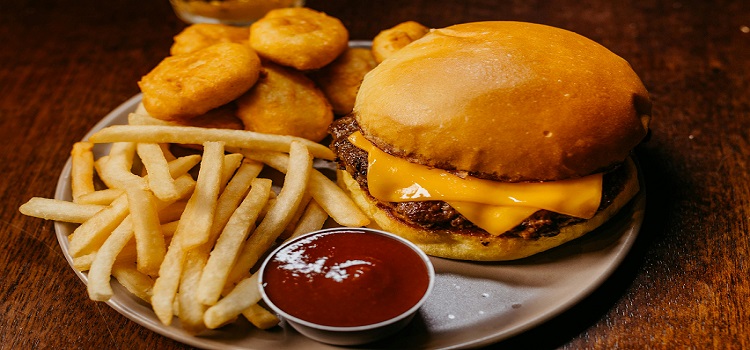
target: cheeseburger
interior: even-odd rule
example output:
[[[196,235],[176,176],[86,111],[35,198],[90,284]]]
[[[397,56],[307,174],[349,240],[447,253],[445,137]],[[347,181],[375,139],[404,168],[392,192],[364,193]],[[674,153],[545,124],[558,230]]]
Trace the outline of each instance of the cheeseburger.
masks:
[[[526,257],[562,244],[594,230],[620,211],[639,190],[637,171],[630,157],[633,148],[647,136],[651,106],[647,90],[627,62],[596,42],[569,31],[543,25],[515,22],[476,22],[434,30],[395,53],[364,77],[352,114],[331,124],[332,144],[340,165],[339,182],[379,227],[410,240],[430,255],[465,260],[510,260]]]

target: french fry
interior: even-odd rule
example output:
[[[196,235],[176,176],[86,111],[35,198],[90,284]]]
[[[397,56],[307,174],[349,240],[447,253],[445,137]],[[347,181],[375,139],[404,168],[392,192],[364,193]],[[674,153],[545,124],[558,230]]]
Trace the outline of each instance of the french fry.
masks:
[[[165,238],[165,242],[166,244],[166,239],[168,239],[172,237],[176,231],[179,222],[178,220],[176,221],[168,222],[161,225],[161,230]]]
[[[207,307],[198,301],[197,292],[203,269],[206,263],[207,257],[207,249],[202,247],[188,252],[181,277],[179,288],[179,292],[177,296],[179,299],[178,312],[182,328],[192,334],[196,334],[206,329],[203,319],[205,311]]]
[[[232,153],[224,156],[224,166],[221,174],[221,178],[219,192],[223,192],[224,188],[241,164],[244,157],[241,153]]]
[[[151,301],[152,307],[159,320],[165,325],[170,325],[174,314],[174,304],[180,281],[183,269],[183,265],[188,251],[182,247],[179,237],[179,231],[176,231],[159,270],[159,275],[154,284]]]
[[[204,315],[204,323],[210,329],[215,329],[239,316],[242,312],[260,301],[261,297],[258,284],[258,276],[254,275],[240,281],[234,289],[223,298],[219,300],[216,304],[208,308]]]
[[[165,240],[161,229],[156,200],[151,191],[140,188],[136,185],[132,186],[127,186],[125,190],[128,198],[129,208],[137,249],[137,270],[148,275],[155,275],[158,271],[162,261],[166,252]],[[162,199],[165,201],[170,200],[175,201],[180,195],[178,188],[174,187],[174,192],[169,199]]]
[[[187,202],[186,200],[180,200],[173,203],[167,207],[159,211],[158,215],[160,223],[168,223],[178,221],[184,212]]]
[[[123,264],[130,263],[135,265],[136,261],[136,255],[135,242],[131,239],[123,248],[117,256],[114,264]],[[77,270],[82,271],[88,271],[95,258],[97,253],[95,252],[75,258],[73,258],[73,265]]]
[[[135,114],[141,114],[145,115],[150,116],[148,112],[142,102],[138,103],[134,112],[132,113]]]
[[[262,170],[264,164],[248,160],[244,161],[222,192],[217,202],[217,207],[211,229],[211,233],[208,242],[213,244],[219,236],[232,215],[248,192],[252,182]]]
[[[310,193],[317,203],[340,225],[350,227],[360,227],[367,226],[370,222],[369,218],[365,215],[347,194],[337,185],[324,175],[316,170],[312,171],[311,176]]]
[[[152,117],[145,112],[145,109],[142,104],[139,104],[137,109],[135,113],[130,113],[128,117],[128,124],[133,125],[175,125],[176,123],[166,121],[155,118]],[[165,158],[168,162],[177,158],[172,154],[170,148],[170,144],[166,143],[160,143],[159,145]],[[139,109],[143,109],[142,114]]]
[[[201,155],[188,155],[181,157],[169,162],[169,167],[170,175],[175,179],[181,175],[185,174],[198,164],[201,160]]]
[[[131,264],[122,264],[118,263],[112,267],[112,274],[118,281],[122,285],[130,292],[139,298],[149,303],[150,301],[154,282],[152,278],[140,272]]]
[[[74,268],[79,271],[84,272],[89,270],[92,262],[96,255],[96,252],[94,252],[89,254],[83,255],[72,259]]]
[[[224,157],[221,185],[232,179],[218,199],[210,233],[207,241],[192,249],[187,254],[179,286],[177,311],[183,328],[190,333],[196,334],[206,329],[203,320],[203,315],[207,307],[202,303],[197,296],[206,263],[209,258],[209,253],[215,242],[218,235],[215,231],[220,231],[239,202],[249,186],[250,180],[247,185],[237,183],[243,181],[245,177],[256,177],[262,168],[262,164],[245,164],[236,170],[243,158],[241,154],[231,154]]]
[[[114,265],[131,264],[135,267],[137,254],[136,251],[136,245],[134,240],[130,240],[117,255]],[[95,252],[74,258],[73,259],[73,264],[76,269],[80,271],[88,271],[97,253]],[[165,239],[169,240],[173,232],[173,228],[170,232],[170,227],[175,226],[170,223],[162,225],[162,230],[165,234]]]
[[[107,189],[99,190],[85,194],[79,196],[76,202],[82,204],[88,204],[109,205],[118,197],[124,193],[123,189],[109,188]]]
[[[74,202],[78,203],[78,197],[95,191],[94,182],[94,158],[92,150],[94,144],[87,142],[78,142],[73,145],[71,153],[71,193]]]
[[[305,193],[312,169],[312,158],[306,147],[301,143],[293,142],[290,152],[288,164],[289,171],[285,177],[283,186],[275,202],[258,226],[246,241],[241,252],[238,257],[228,279],[228,283],[234,283],[245,275],[256,263],[262,254],[269,249],[291,220]]]
[[[162,153],[167,161],[169,162],[174,160],[177,158],[172,152],[170,146],[170,144],[166,143],[160,143],[159,145],[162,150]]]
[[[184,126],[128,125],[112,125],[97,132],[89,138],[89,142],[98,143],[121,142],[138,142],[192,144],[201,144],[207,141],[224,141],[227,147],[237,147],[255,150],[261,150],[283,152],[289,152],[291,142],[296,140],[304,144],[316,158],[333,160],[336,156],[328,147],[306,139],[284,135],[266,134],[243,130],[217,129]]]
[[[279,239],[285,240],[289,238],[292,234],[300,220],[307,206],[312,199],[308,192],[306,192],[303,197],[292,218],[280,235]]]
[[[211,252],[198,285],[198,300],[204,304],[209,305],[215,304],[219,298],[240,248],[254,225],[262,208],[268,200],[268,194],[271,190],[272,181],[268,179],[256,179],[252,181],[251,190],[239,206],[234,212],[219,237],[214,248]]]
[[[174,122],[158,119],[151,116],[145,113],[145,109],[141,114],[137,109],[135,113],[130,113],[128,117],[128,125],[151,125],[174,126],[180,126],[181,124]],[[159,143],[161,147],[166,159],[170,160],[174,159],[174,155],[170,151],[170,143]],[[139,107],[143,105],[140,103]]]
[[[269,196],[269,200],[267,204],[261,211],[259,218],[261,220],[265,217],[270,209],[271,208],[275,205],[277,199],[277,195],[275,195],[275,192],[271,192],[271,195]]]
[[[129,217],[126,217],[109,236],[97,252],[89,270],[88,275],[87,291],[90,299],[98,301],[107,301],[112,297],[113,293],[110,283],[111,270],[118,254],[133,237],[132,223]]]
[[[310,181],[308,189],[314,200],[339,224],[343,226],[354,227],[361,227],[369,224],[370,220],[359,208],[347,194],[331,180],[314,168],[310,176]],[[247,158],[262,162],[275,169],[283,173],[287,173],[289,155],[277,152],[243,151]]]
[[[269,329],[279,324],[280,320],[275,314],[267,310],[259,304],[254,304],[242,311],[242,315],[252,323],[256,328],[264,330]]]
[[[187,205],[185,212],[181,218],[178,228],[178,232],[183,231],[180,235],[181,245],[186,249],[196,247],[208,241],[213,220],[218,200],[224,160],[224,145],[220,142],[205,142],[201,167],[199,172],[195,190]]]
[[[111,205],[98,212],[92,217],[77,227],[69,237],[69,253],[73,258],[98,250],[105,241],[110,233],[118,227],[128,214],[129,207],[126,195],[122,195],[115,200]]]
[[[176,125],[176,123],[166,121],[155,118],[149,115],[148,114],[143,107],[142,103],[138,105],[138,106],[135,112],[128,115],[128,125]],[[166,143],[159,143],[160,148],[161,148],[165,158],[168,161],[173,161],[176,157],[172,153],[170,149],[170,144]]]
[[[102,205],[88,204],[79,204],[67,201],[37,197],[34,197],[19,207],[19,211],[25,215],[50,220],[73,223],[83,223],[107,207]]]
[[[179,239],[175,240],[170,244],[165,261],[160,269],[160,275],[156,283],[153,305],[155,311],[163,323],[170,324],[175,309],[169,306],[173,303],[178,288],[186,290],[180,292],[181,297],[177,307],[177,313],[185,313],[190,319],[186,322],[192,322],[194,332],[200,330],[200,323],[194,320],[204,307],[197,305],[197,298],[189,298],[188,295],[192,295],[190,288],[201,266],[201,259],[207,259],[212,238],[209,236],[209,241],[195,249],[188,254],[185,248],[179,245]],[[214,219],[212,226],[212,232],[218,228],[219,232],[246,192],[250,185],[250,181],[259,174],[263,164],[252,162],[242,165],[227,186],[218,201]],[[232,162],[225,161],[225,168],[223,173],[233,172],[232,166],[227,164]],[[187,270],[182,271],[183,260]],[[217,236],[219,233],[212,233],[211,236]],[[179,227],[179,221],[175,224]]]
[[[150,189],[157,198],[164,200],[169,200],[177,197],[177,191],[175,187],[174,180],[171,176],[169,170],[168,162],[162,151],[161,147],[155,143],[139,143],[137,146],[137,153],[144,165],[148,174],[148,185]]]
[[[153,125],[172,126],[176,126],[181,125],[177,123],[155,118],[147,114],[143,113],[138,113],[137,111],[128,115],[128,125]]]
[[[121,195],[108,207],[100,211],[90,219],[80,225],[74,231],[69,237],[69,254],[74,258],[97,250],[106,239],[107,235],[115,229],[129,213],[129,209],[126,195]],[[181,176],[186,173],[200,160],[200,156],[185,156],[169,163],[171,175],[175,177]]]
[[[301,235],[307,233],[319,230],[322,228],[329,216],[317,202],[311,199],[290,237],[290,239]]]
[[[111,271],[117,257],[129,241],[134,238],[133,222],[132,217],[128,215],[121,222],[106,239],[96,253],[89,270],[87,289],[91,300],[107,301],[113,294],[110,284]],[[178,178],[176,182],[180,194],[184,196],[193,191],[194,183],[192,178],[188,175],[183,175]],[[170,202],[156,200],[153,206],[154,212],[171,204]],[[150,253],[149,247],[143,248],[138,246],[136,241],[136,248],[138,255]],[[127,203],[127,198],[123,197]],[[144,249],[143,252],[138,249]]]
[[[103,174],[105,165],[108,161],[110,156],[106,155],[95,160],[94,164],[94,168],[98,174],[99,178],[107,187],[111,189],[114,188],[114,183],[110,182],[108,178]]]
[[[118,142],[112,144],[109,155],[109,159],[101,165],[100,176],[105,183],[110,187],[124,189],[125,186],[137,184],[139,187],[146,188],[147,184],[145,180],[131,171],[133,165],[133,161],[136,151],[136,144],[131,142]]]
[[[183,274],[185,261],[191,248],[199,247],[208,240],[216,208],[218,193],[224,161],[224,148],[221,142],[205,142],[204,146],[203,158],[196,185],[195,192],[188,202],[170,243],[163,261],[159,269],[159,275],[154,284],[152,299],[152,307],[159,320],[165,325],[170,325],[175,311],[174,304]]]

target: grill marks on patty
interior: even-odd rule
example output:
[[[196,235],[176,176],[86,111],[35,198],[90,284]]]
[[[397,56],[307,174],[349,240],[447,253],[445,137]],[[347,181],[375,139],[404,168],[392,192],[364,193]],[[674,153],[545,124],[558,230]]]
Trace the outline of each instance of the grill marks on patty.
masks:
[[[485,231],[475,225],[444,201],[383,202],[376,200],[379,206],[395,217],[408,224],[431,230],[451,230],[458,233],[470,235],[489,235]],[[346,170],[358,183],[363,190],[369,195],[367,183],[368,153],[348,142],[348,136],[360,129],[352,115],[335,120],[328,129],[333,138],[330,148],[337,154],[337,160],[341,169]],[[559,234],[560,228],[584,221],[583,219],[544,210],[539,210],[530,216],[517,226],[502,235],[527,239],[536,239],[542,237],[550,237]],[[626,174],[623,167],[619,167],[613,171],[606,173],[604,177],[604,190],[599,210],[606,208],[623,188],[625,184]]]

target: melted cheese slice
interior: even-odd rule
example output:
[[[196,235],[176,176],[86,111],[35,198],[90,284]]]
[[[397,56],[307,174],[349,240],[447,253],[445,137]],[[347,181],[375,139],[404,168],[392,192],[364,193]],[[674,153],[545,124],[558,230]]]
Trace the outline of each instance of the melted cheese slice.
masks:
[[[505,183],[470,177],[461,177],[443,170],[409,162],[384,152],[375,147],[358,132],[354,132],[348,139],[357,147],[368,152],[368,185],[370,194],[376,199],[387,202],[443,200],[449,204],[473,223],[491,234],[498,235],[516,226],[528,216],[541,209],[587,219],[595,215],[601,199],[603,178],[602,174],[596,174],[577,179],[531,183]]]

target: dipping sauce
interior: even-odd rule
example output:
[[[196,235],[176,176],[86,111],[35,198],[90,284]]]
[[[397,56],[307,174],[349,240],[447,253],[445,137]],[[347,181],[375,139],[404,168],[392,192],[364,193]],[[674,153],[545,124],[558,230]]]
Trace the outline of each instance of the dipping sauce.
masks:
[[[302,237],[276,252],[267,262],[262,277],[262,287],[269,300],[278,308],[289,314],[302,320],[326,326],[343,327],[353,327],[374,324],[391,319],[408,311],[424,297],[430,283],[430,271],[420,255],[409,246],[391,237],[370,231],[352,229],[325,232]]]

